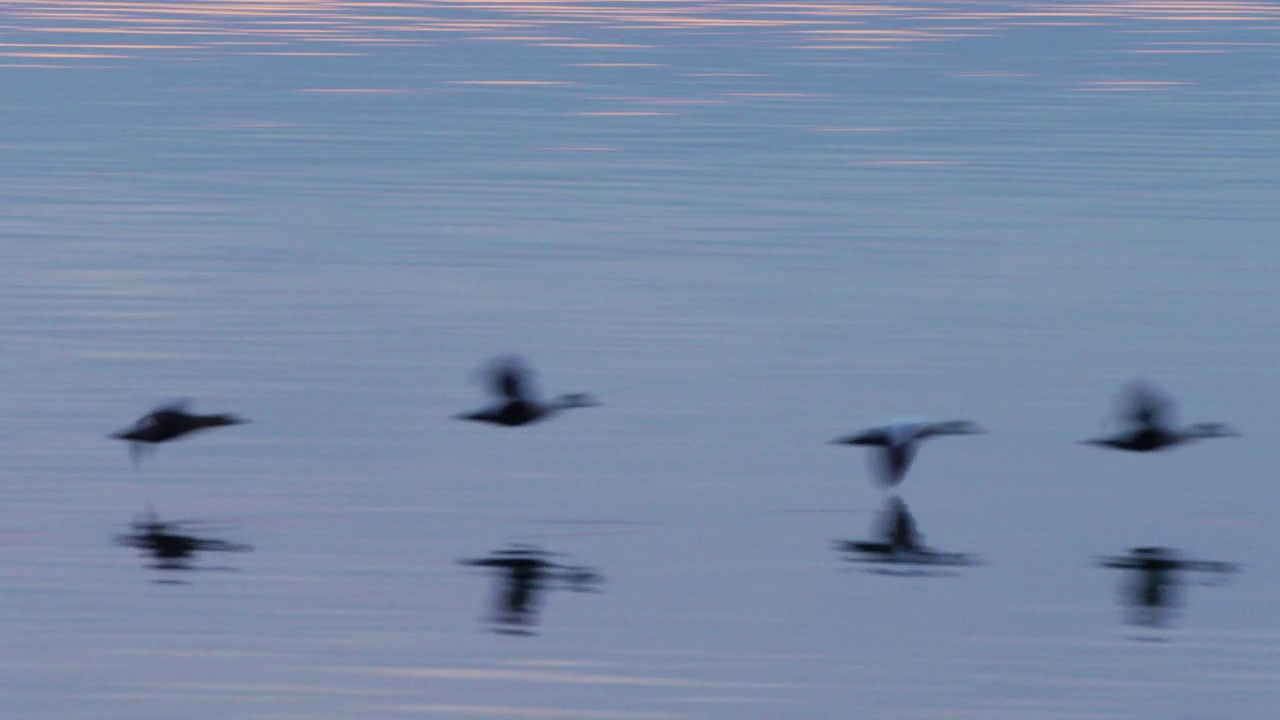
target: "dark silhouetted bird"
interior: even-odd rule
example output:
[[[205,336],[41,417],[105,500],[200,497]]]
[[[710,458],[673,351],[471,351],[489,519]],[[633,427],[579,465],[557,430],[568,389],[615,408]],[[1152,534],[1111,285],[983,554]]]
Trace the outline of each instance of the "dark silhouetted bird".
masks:
[[[1175,446],[1199,439],[1238,436],[1236,431],[1223,423],[1199,423],[1184,427],[1178,427],[1175,403],[1149,382],[1142,380],[1133,380],[1123,389],[1117,400],[1117,419],[1120,428],[1113,435],[1081,441],[1082,443],[1136,452],[1147,452]]]
[[[184,523],[162,521],[153,509],[149,511],[131,523],[132,533],[116,537],[118,544],[139,549],[156,561],[153,567],[160,569],[178,570],[191,568],[190,562],[198,552],[246,552],[252,550],[250,546],[213,539],[201,538],[177,532]]]
[[[1193,571],[1223,574],[1234,572],[1237,567],[1231,563],[1187,560],[1181,559],[1176,551],[1160,547],[1139,547],[1132,549],[1128,555],[1104,558],[1100,563],[1103,567],[1132,570],[1131,578],[1124,589],[1123,598],[1130,611],[1130,622],[1135,624],[1157,627],[1165,624],[1166,620],[1178,603],[1177,592],[1180,572]]]
[[[560,565],[549,560],[550,554],[528,545],[514,545],[483,558],[459,561],[461,565],[498,569],[503,575],[502,582],[496,593],[494,621],[499,631],[516,634],[528,634],[527,628],[536,622],[536,612],[544,590],[550,581],[560,581],[571,590],[586,591],[594,589],[603,579],[595,571],[585,567]]]
[[[976,564],[970,556],[964,554],[940,552],[927,547],[922,536],[918,533],[914,519],[903,501],[898,496],[890,496],[878,519],[874,541],[836,541],[837,548],[852,555],[851,559],[862,562],[914,565],[953,566],[964,566]]]
[[[532,387],[532,373],[524,362],[517,357],[509,356],[494,361],[487,367],[486,372],[494,394],[501,399],[498,404],[480,411],[458,415],[457,419],[476,421],[511,427],[526,425],[539,421],[554,413],[565,409],[596,406],[600,404],[590,395],[582,393],[564,395],[550,402],[539,402]]]
[[[857,434],[833,440],[833,444],[861,445],[876,448],[872,461],[877,480],[884,487],[894,486],[901,482],[910,466],[920,442],[931,437],[951,435],[968,435],[985,433],[984,429],[970,421],[931,422],[913,419],[904,419],[867,429]]]
[[[145,448],[152,447],[160,443],[175,439],[203,429],[247,423],[235,415],[219,414],[200,415],[189,412],[191,403],[188,399],[161,406],[139,419],[131,429],[115,433],[110,437],[130,441],[130,452],[135,462],[139,460]]]

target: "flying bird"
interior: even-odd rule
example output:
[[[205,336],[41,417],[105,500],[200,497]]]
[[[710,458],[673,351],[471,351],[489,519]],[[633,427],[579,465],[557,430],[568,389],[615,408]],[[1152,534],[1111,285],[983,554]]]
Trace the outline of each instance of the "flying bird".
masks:
[[[131,428],[115,433],[111,437],[129,442],[129,453],[136,463],[148,447],[152,447],[206,428],[219,428],[225,425],[241,425],[248,422],[234,415],[202,415],[191,412],[191,400],[179,400],[158,407],[140,418]]]
[[[901,482],[910,466],[921,441],[936,436],[981,434],[986,431],[974,422],[964,420],[937,422],[903,419],[867,429],[853,435],[832,440],[833,444],[861,445],[876,448],[872,460],[877,479],[883,487],[895,486]]]
[[[175,439],[203,429],[241,424],[248,422],[234,415],[222,414],[197,414],[189,412],[191,400],[180,400],[158,407],[138,420],[131,429],[112,434],[112,438],[129,441],[131,457],[137,462],[146,450],[161,443]]]
[[[483,422],[509,427],[527,425],[541,420],[564,409],[599,406],[599,402],[589,394],[583,393],[568,394],[547,402],[539,401],[533,387],[532,372],[524,361],[513,355],[494,360],[486,369],[487,379],[493,393],[498,399],[497,404],[479,411],[457,415],[457,419]]]
[[[1081,443],[1135,452],[1148,452],[1176,446],[1198,439],[1239,436],[1235,430],[1223,423],[1199,423],[1179,428],[1174,401],[1149,382],[1140,379],[1132,381],[1123,388],[1117,400],[1117,418],[1119,428],[1112,435],[1081,441]]]

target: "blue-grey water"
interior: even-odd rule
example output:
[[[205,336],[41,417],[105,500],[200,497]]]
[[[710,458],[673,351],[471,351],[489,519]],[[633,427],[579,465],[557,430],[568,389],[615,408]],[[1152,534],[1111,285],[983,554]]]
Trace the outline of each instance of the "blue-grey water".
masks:
[[[463,718],[710,719],[1271,719],[1280,700],[1280,494],[1273,463],[1280,397],[1280,8],[1268,2],[796,2],[7,2],[0,5],[0,436],[0,715],[11,720]],[[830,542],[868,535],[882,500],[860,449],[828,445],[829,439],[902,414],[978,420],[991,434],[929,442],[900,490],[931,545],[981,556],[983,564],[946,577],[884,577],[840,560]],[[533,637],[489,632],[490,577],[455,564],[513,542],[532,542],[604,573],[604,593],[549,593]],[[1124,626],[1116,575],[1093,562],[1136,545],[1164,545],[1244,566],[1224,587],[1190,586],[1175,621],[1163,631]],[[1098,431],[1121,384],[1140,374],[1170,391],[1187,421],[1229,420],[1244,436],[1138,457],[1073,444]],[[513,431],[449,419],[488,402],[475,369],[508,351],[530,358],[545,394],[590,390],[606,403]],[[175,585],[111,539],[149,505],[166,517],[201,519],[254,553],[203,559]],[[167,445],[135,468],[111,434],[163,400],[182,397],[253,420]]]

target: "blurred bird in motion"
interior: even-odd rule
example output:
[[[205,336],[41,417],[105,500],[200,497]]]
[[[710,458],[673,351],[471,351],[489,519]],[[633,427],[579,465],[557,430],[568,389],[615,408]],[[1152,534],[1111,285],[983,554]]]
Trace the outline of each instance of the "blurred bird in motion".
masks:
[[[1177,592],[1180,572],[1196,571],[1223,575],[1235,572],[1237,567],[1230,563],[1181,559],[1176,550],[1159,547],[1136,547],[1126,555],[1103,558],[1099,563],[1104,568],[1132,570],[1131,577],[1122,591],[1125,604],[1129,606],[1131,623],[1151,627],[1162,627],[1178,603]]]
[[[966,554],[942,552],[931,549],[924,544],[923,536],[918,533],[914,519],[903,501],[898,496],[890,496],[878,519],[877,526],[874,532],[876,539],[871,541],[836,541],[836,549],[850,554],[850,560],[859,562],[931,566],[966,566],[978,564]]]
[[[1116,419],[1120,428],[1112,435],[1081,441],[1081,443],[1136,452],[1146,452],[1163,449],[1200,439],[1220,437],[1236,437],[1240,434],[1224,423],[1199,423],[1183,427],[1178,426],[1175,403],[1151,383],[1138,378],[1123,388],[1117,399]]]
[[[558,582],[568,589],[581,592],[594,590],[603,580],[596,571],[586,567],[561,565],[548,560],[553,555],[530,545],[516,544],[485,557],[459,561],[460,565],[498,569],[501,574],[501,582],[495,593],[493,622],[497,631],[509,634],[531,634],[528,628],[536,622],[536,614],[543,592],[551,582]]]
[[[179,400],[160,406],[138,420],[131,429],[112,434],[112,438],[124,440],[130,442],[130,454],[136,464],[146,451],[153,448],[160,443],[175,439],[203,429],[247,423],[247,421],[236,416],[224,414],[197,414],[189,412],[191,405],[191,400]]]
[[[213,539],[197,537],[179,532],[183,525],[191,525],[191,521],[162,521],[153,508],[134,520],[130,526],[132,532],[115,538],[118,544],[138,549],[155,561],[152,567],[165,570],[182,570],[193,569],[191,564],[197,552],[247,552],[253,550],[250,546]]]
[[[888,487],[900,484],[909,468],[921,441],[936,436],[982,434],[986,431],[974,422],[961,420],[957,421],[931,422],[915,419],[903,419],[867,429],[853,435],[832,440],[833,444],[869,446],[875,448],[872,458],[873,470],[881,486]]]
[[[484,370],[486,381],[499,399],[497,404],[483,410],[457,415],[457,419],[476,421],[511,427],[526,425],[539,421],[558,411],[572,408],[593,407],[601,404],[590,395],[585,393],[567,394],[548,402],[539,401],[533,387],[532,372],[524,361],[514,356],[505,356],[492,361]]]

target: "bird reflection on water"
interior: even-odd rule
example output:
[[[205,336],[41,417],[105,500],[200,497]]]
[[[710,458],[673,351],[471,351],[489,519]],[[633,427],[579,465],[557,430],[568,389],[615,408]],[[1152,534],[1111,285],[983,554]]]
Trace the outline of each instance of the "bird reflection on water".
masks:
[[[1160,547],[1136,547],[1127,555],[1108,557],[1100,561],[1101,567],[1133,571],[1122,591],[1122,599],[1129,608],[1129,620],[1132,624],[1154,628],[1165,626],[1178,604],[1179,572],[1197,572],[1212,573],[1220,576],[1235,572],[1238,567],[1231,563],[1182,559],[1177,551]]]
[[[130,454],[135,463],[139,462],[143,455],[160,443],[175,439],[203,429],[241,424],[248,422],[234,415],[222,414],[198,414],[190,412],[191,401],[183,399],[160,406],[138,420],[131,429],[112,434],[112,438],[124,440],[130,442]]]
[[[507,634],[532,635],[530,627],[536,623],[538,607],[544,592],[551,583],[559,583],[567,589],[582,592],[596,590],[603,578],[595,571],[586,567],[561,565],[548,560],[553,555],[532,546],[518,544],[495,552],[486,557],[459,561],[463,566],[495,568],[501,575],[499,584],[495,591],[493,622],[495,631]]]
[[[971,555],[938,551],[925,545],[923,537],[917,530],[914,518],[902,500],[896,496],[890,496],[877,522],[876,539],[869,541],[836,541],[837,549],[847,554],[849,561],[899,567],[895,571],[886,566],[879,569],[880,573],[903,575],[937,574],[926,568],[974,566],[978,563]]]
[[[252,546],[208,538],[202,538],[180,532],[181,527],[190,523],[175,521],[163,521],[152,508],[130,524],[132,532],[115,538],[118,544],[137,549],[154,561],[151,567],[160,570],[172,571],[196,569],[194,562],[196,554],[200,552],[248,552],[252,550]],[[177,582],[172,579],[161,582]]]
[[[457,419],[476,421],[509,427],[526,425],[542,420],[555,413],[566,409],[599,406],[599,402],[589,394],[583,393],[567,394],[548,402],[539,401],[533,386],[532,372],[523,360],[515,356],[505,356],[492,361],[484,371],[492,391],[500,399],[497,404],[483,410],[457,415]]]
[[[1121,392],[1117,401],[1117,418],[1120,428],[1111,435],[1082,441],[1082,443],[1135,452],[1148,452],[1176,446],[1200,439],[1223,437],[1236,437],[1240,434],[1224,423],[1199,423],[1179,428],[1174,401],[1149,382],[1138,379],[1130,382]]]

